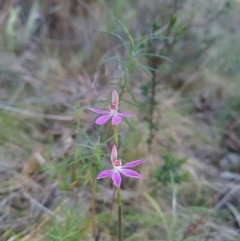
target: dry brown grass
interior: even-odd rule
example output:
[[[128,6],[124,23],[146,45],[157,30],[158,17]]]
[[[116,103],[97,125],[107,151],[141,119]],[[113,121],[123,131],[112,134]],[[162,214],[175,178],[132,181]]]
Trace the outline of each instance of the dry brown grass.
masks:
[[[70,172],[68,161],[75,158],[76,143],[87,143],[81,132],[82,130],[97,139],[99,133],[93,125],[94,117],[84,109],[97,100],[107,99],[112,88],[109,83],[119,83],[123,74],[116,64],[111,62],[99,69],[99,63],[106,52],[111,55],[125,56],[124,48],[119,48],[119,41],[112,37],[97,31],[103,28],[110,30],[116,29],[116,20],[120,18],[132,32],[135,37],[144,30],[143,25],[153,19],[164,22],[170,11],[167,1],[154,1],[150,3],[144,0],[134,3],[117,1],[113,3],[105,1],[41,1],[41,6],[37,10],[29,7],[31,1],[1,1],[0,7],[1,49],[0,62],[0,143],[0,240],[51,240],[55,238],[44,235],[53,231],[56,225],[67,236],[69,221],[72,226],[77,225],[73,233],[78,232],[71,240],[92,240],[89,214],[90,206],[90,191],[84,184],[88,176],[80,174],[82,180],[69,180],[64,174]],[[163,66],[163,72],[157,75],[158,82],[163,83],[157,87],[156,99],[159,103],[154,112],[153,119],[161,128],[155,133],[151,153],[147,153],[146,141],[149,131],[143,119],[143,111],[124,103],[121,108],[127,108],[137,116],[131,121],[138,132],[130,132],[128,126],[124,124],[120,129],[122,136],[127,140],[122,150],[123,160],[129,160],[146,156],[149,164],[144,166],[142,170],[143,178],[139,188],[140,199],[136,201],[135,183],[126,182],[123,192],[126,214],[124,222],[128,236],[125,240],[189,240],[238,240],[239,234],[238,214],[239,200],[237,181],[222,178],[217,163],[223,154],[222,139],[226,129],[217,122],[218,114],[231,98],[237,98],[239,83],[234,75],[222,74],[221,69],[212,67],[228,38],[226,31],[222,26],[224,19],[208,21],[207,27],[192,27],[185,36],[183,41],[179,41],[169,53],[173,60],[173,65]],[[170,150],[175,157],[187,159],[182,169],[190,173],[190,181],[178,185],[178,193],[176,203],[177,217],[173,216],[172,199],[172,186],[164,186],[155,179],[153,173],[163,162],[162,155]],[[97,218],[100,224],[104,223],[112,195],[112,190],[100,184],[101,193],[96,195],[99,211]],[[206,23],[204,15],[207,11],[205,5],[200,3],[203,12],[180,1],[183,7],[179,14],[180,21],[185,19],[188,12],[195,14],[194,24]],[[199,52],[204,30],[208,29],[226,38],[212,45],[200,56]],[[142,71],[134,70],[131,88],[140,104],[145,105],[139,90],[143,81],[149,81],[149,76]],[[113,240],[116,221],[114,215],[109,229],[104,228],[101,235],[102,240]],[[41,24],[35,27],[27,34],[28,17],[32,10]],[[12,25],[8,22],[14,18],[14,10],[20,8],[19,20]],[[143,192],[153,197],[153,204],[144,197]],[[229,35],[229,41],[233,41],[239,33]],[[164,222],[157,211],[160,206],[164,216]],[[204,96],[208,104],[201,102],[199,96]],[[131,95],[126,93],[124,99],[131,100]],[[231,26],[231,15],[226,17]],[[57,220],[54,226],[53,216]]]

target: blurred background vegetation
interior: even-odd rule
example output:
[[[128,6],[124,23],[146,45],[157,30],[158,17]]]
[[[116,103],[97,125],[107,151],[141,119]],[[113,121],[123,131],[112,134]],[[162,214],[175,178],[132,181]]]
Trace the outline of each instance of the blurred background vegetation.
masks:
[[[109,155],[112,143],[111,132],[107,128],[94,125],[95,115],[85,109],[91,106],[106,107],[113,88],[123,93],[120,109],[134,113],[135,117],[120,126],[120,154],[124,162],[146,157],[146,162],[140,171],[143,177],[139,183],[134,180],[123,180],[123,240],[200,241],[225,241],[240,240],[240,214],[240,114],[240,0],[234,0],[113,0],[0,0],[0,236],[0,240],[70,240],[93,240],[97,241],[117,240],[117,211],[113,201],[113,187],[109,181],[97,181],[94,208],[90,201],[93,194],[90,187],[91,180],[103,166],[109,166]],[[99,162],[101,167],[94,166]]]

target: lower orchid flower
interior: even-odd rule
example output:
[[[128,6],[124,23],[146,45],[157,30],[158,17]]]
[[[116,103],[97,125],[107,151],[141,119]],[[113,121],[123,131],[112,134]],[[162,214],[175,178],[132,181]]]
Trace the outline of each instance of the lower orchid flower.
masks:
[[[141,175],[135,171],[128,169],[128,168],[137,166],[138,165],[144,162],[146,160],[138,160],[132,161],[124,165],[123,166],[121,160],[117,158],[117,149],[115,145],[114,145],[112,149],[111,156],[111,160],[113,167],[113,169],[109,170],[103,170],[97,177],[97,179],[100,179],[108,177],[111,175],[111,177],[115,185],[115,186],[119,187],[121,184],[121,177],[120,173],[128,177],[137,178],[141,178]]]
[[[109,104],[109,111],[92,108],[87,108],[90,110],[91,110],[96,113],[104,115],[96,119],[95,123],[100,125],[105,124],[111,117],[112,119],[112,125],[116,125],[120,123],[122,119],[122,117],[130,117],[134,115],[132,114],[127,112],[121,113],[118,112],[119,98],[118,94],[116,90],[113,90],[112,95],[112,102],[110,106]]]

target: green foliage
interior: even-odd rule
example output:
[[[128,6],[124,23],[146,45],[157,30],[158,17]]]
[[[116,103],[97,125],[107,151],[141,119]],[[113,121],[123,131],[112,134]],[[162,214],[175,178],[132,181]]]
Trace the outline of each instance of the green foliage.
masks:
[[[239,110],[240,108],[240,100],[239,96],[235,96],[237,97],[233,97],[226,102],[225,106],[218,111],[217,116],[215,123],[215,125],[219,127],[224,128],[228,127],[228,125],[236,119],[237,119]],[[240,128],[238,124],[234,130],[238,135],[239,137],[240,135]]]
[[[15,7],[17,8],[12,8],[10,12],[6,26],[6,27],[5,31],[9,41],[8,44],[10,49],[13,50],[16,48],[17,44],[17,30],[16,30],[20,12],[21,11],[20,7]]]
[[[100,61],[100,66],[110,61],[115,61],[124,69],[125,75],[125,81],[128,83],[130,79],[130,75],[134,67],[135,67],[142,70],[148,74],[152,77],[152,71],[154,71],[158,72],[158,70],[151,67],[151,66],[140,64],[138,63],[140,57],[154,57],[158,58],[163,59],[170,62],[171,61],[167,58],[161,55],[154,53],[148,52],[146,47],[148,42],[151,41],[158,41],[165,38],[159,35],[153,36],[142,36],[142,38],[136,40],[132,37],[130,33],[126,27],[123,23],[119,21],[120,29],[120,30],[115,31],[111,32],[102,30],[102,32],[110,34],[114,36],[119,39],[122,45],[126,51],[128,55],[127,57],[109,56],[104,56],[101,62]],[[122,36],[121,35],[121,34],[126,35],[127,39]]]
[[[165,185],[172,182],[171,177],[172,179],[173,177],[173,182],[178,184],[187,180],[188,180],[189,176],[189,173],[187,172],[182,173],[184,174],[180,174],[182,165],[187,161],[185,159],[181,159],[175,160],[172,155],[171,153],[167,153],[164,158],[164,163],[159,169],[155,171],[155,176],[157,180]]]
[[[174,27],[176,25],[177,21],[177,17],[178,16],[174,15],[173,16],[172,15],[170,19],[170,23],[169,27],[170,29]]]
[[[81,216],[76,214],[76,211],[72,210],[70,210],[64,215],[66,216],[64,222],[60,222],[54,217],[52,217],[52,226],[47,228],[48,230],[45,235],[46,236],[46,240],[57,241],[75,241],[79,240],[79,237],[84,237],[84,234],[88,228],[90,224],[90,222],[86,220],[82,217]]]

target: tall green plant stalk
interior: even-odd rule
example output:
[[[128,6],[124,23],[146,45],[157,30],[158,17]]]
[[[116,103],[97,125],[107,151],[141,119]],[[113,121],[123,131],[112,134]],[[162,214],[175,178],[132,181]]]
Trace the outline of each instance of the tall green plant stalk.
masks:
[[[135,48],[134,41],[130,33],[126,27],[121,23],[120,24],[128,38],[130,43],[129,48],[127,49],[129,54],[127,68],[126,67],[124,82],[121,88],[121,91],[119,95],[119,102],[120,102],[126,89],[130,79],[130,76],[133,70],[134,64],[134,50]],[[118,202],[118,225],[119,233],[118,231],[119,241],[121,241],[121,222],[122,200],[120,188],[118,190],[118,194],[117,198]],[[118,149],[119,145],[118,132],[117,125],[113,125],[113,131],[114,143]],[[114,207],[115,198],[117,190],[116,186],[114,186],[114,189],[112,198],[112,202],[109,214],[109,218],[108,218],[110,221],[111,214]],[[100,229],[96,237],[95,241],[98,241],[100,238],[102,229]],[[107,134],[110,124],[108,122],[107,127]]]
[[[94,238],[95,234],[95,230],[96,216],[96,212],[95,197],[95,192],[96,186],[95,179],[94,170],[92,170],[92,175],[91,190],[91,199],[92,215],[92,233]],[[94,163],[92,166],[92,169],[94,169]]]
[[[117,197],[118,205],[118,240],[121,241],[121,233],[122,235],[121,228],[121,221],[122,209],[121,211],[122,203],[121,190],[119,186],[118,191]],[[115,125],[113,126],[114,138],[114,142],[117,148],[118,148],[118,132],[117,125]],[[115,185],[114,190],[113,197],[115,197],[116,191],[117,189]]]
[[[122,240],[121,236],[122,238],[122,201],[121,190],[119,187],[118,192],[118,199],[117,197],[118,201],[118,240],[120,241]]]
[[[114,139],[114,143],[118,149],[118,129],[116,124],[114,127],[113,125]],[[114,202],[116,194],[117,189],[115,185],[114,187],[113,196],[111,208],[110,213],[110,215],[112,211],[114,206]]]
[[[129,58],[128,60],[127,71],[125,72],[125,76],[124,83],[122,86],[120,95],[119,96],[119,102],[120,102],[128,84],[130,79],[130,76],[133,70],[134,62],[134,50],[135,46],[134,45],[134,41],[132,37],[127,28],[123,25],[122,24],[123,29],[127,36],[130,42]],[[122,201],[121,190],[119,186],[117,199],[118,201],[118,240],[121,241],[122,231],[121,232],[122,226],[121,228],[122,222],[121,223],[122,215]],[[119,142],[118,141],[118,132],[117,125],[115,126],[113,126],[114,134],[114,142],[118,149],[118,146]],[[117,188],[115,186],[113,197],[115,196]]]
[[[130,42],[129,56],[128,60],[127,69],[125,73],[124,83],[123,83],[119,97],[119,102],[120,102],[125,91],[128,83],[130,79],[130,76],[133,70],[134,62],[134,47],[135,49],[134,41],[131,35],[128,30],[124,25],[120,23],[122,27]],[[113,126],[114,139],[114,143],[118,149],[119,142],[118,137],[118,132],[117,125],[115,126]],[[112,202],[110,213],[110,215],[114,206],[114,202],[117,189],[118,188],[114,187]]]

